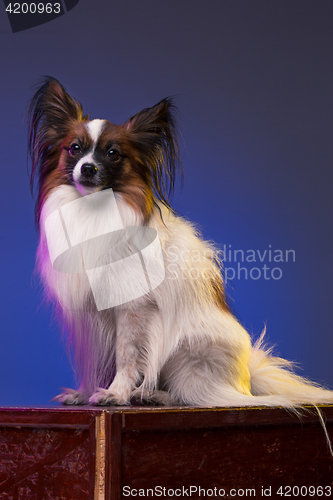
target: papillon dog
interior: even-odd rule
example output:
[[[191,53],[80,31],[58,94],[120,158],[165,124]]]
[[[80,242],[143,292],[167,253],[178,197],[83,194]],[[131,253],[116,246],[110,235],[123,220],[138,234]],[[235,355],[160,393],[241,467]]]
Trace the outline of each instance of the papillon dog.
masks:
[[[46,297],[55,304],[68,338],[78,382],[78,389],[65,389],[56,399],[64,404],[127,405],[135,400],[159,405],[189,405],[205,407],[237,406],[282,406],[293,408],[306,404],[333,402],[333,393],[295,374],[291,363],[272,354],[271,350],[264,347],[262,338],[253,344],[249,335],[228,307],[217,250],[213,244],[204,240],[193,224],[173,211],[169,203],[177,172],[181,172],[177,135],[177,111],[171,98],[162,99],[159,103],[136,114],[120,126],[103,119],[91,119],[84,115],[81,104],[69,95],[61,84],[53,78],[47,76],[31,101],[29,113],[29,148],[32,161],[31,186],[37,180],[36,220],[39,230],[39,242],[36,266],[44,286]],[[151,248],[151,259],[158,261],[164,273],[157,283],[131,296],[131,290],[138,286],[137,268],[130,263],[138,254],[127,228],[153,231],[151,238],[142,243],[141,256],[136,262],[143,262],[144,246]],[[71,254],[64,252],[70,265],[67,269],[55,266],[54,246],[65,249],[67,243],[80,250]],[[119,240],[105,237],[117,233],[127,249],[125,262],[111,254]],[[71,228],[69,234],[64,233],[65,221]],[[97,307],[96,294],[104,305]],[[93,266],[98,268],[92,283]],[[86,265],[91,255],[94,266]]]

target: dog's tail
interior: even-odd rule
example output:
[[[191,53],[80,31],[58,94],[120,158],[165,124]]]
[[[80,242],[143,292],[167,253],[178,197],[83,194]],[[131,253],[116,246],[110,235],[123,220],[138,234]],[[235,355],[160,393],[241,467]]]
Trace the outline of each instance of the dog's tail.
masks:
[[[270,396],[283,397],[285,401],[285,406],[296,408],[303,405],[312,405],[329,403],[333,404],[333,391],[324,388],[313,382],[294,373],[294,364],[281,358],[273,356],[272,352],[272,348],[266,348],[263,343],[265,332],[264,330],[260,337],[253,347],[249,362],[249,369],[251,377],[251,393],[255,396]]]
[[[294,373],[294,364],[281,358],[272,355],[272,348],[268,348],[264,346],[263,341],[265,329],[253,347],[249,363],[249,369],[251,377],[251,391],[255,400],[259,400],[263,397],[269,399],[273,398],[273,405],[275,406],[274,398],[277,398],[277,404],[281,396],[284,400],[282,405],[296,412],[304,405],[311,405],[317,412],[320,423],[324,431],[328,448],[333,458],[333,450],[331,441],[327,431],[323,415],[320,409],[317,405],[333,403],[333,391],[324,388],[313,382]]]

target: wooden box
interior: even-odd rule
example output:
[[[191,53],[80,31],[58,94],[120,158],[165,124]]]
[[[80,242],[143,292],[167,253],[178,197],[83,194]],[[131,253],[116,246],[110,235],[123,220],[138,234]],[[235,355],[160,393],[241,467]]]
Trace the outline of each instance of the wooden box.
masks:
[[[56,407],[45,408],[0,408],[0,500],[23,500],[116,500],[128,498],[225,498],[265,498],[327,498],[333,495],[332,479],[333,463],[323,428],[315,409],[304,410],[300,417],[280,408],[203,409],[195,408],[117,407],[100,408],[92,407]],[[329,433],[333,439],[333,406],[320,407]]]

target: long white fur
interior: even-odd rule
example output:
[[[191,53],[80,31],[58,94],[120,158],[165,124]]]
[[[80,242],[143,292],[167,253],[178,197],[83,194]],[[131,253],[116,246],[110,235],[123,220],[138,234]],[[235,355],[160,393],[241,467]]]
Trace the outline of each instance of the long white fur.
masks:
[[[217,305],[211,285],[212,279],[221,273],[214,261],[215,248],[211,243],[204,241],[190,222],[175,215],[160,203],[153,213],[148,225],[156,229],[161,243],[166,275],[163,283],[149,294],[137,300],[103,311],[96,311],[86,274],[59,273],[53,269],[49,258],[44,227],[47,216],[60,207],[82,196],[74,186],[63,185],[53,190],[43,206],[41,217],[41,234],[37,257],[37,265],[45,285],[48,297],[60,305],[61,313],[69,331],[69,338],[73,351],[80,381],[78,390],[67,389],[57,399],[66,404],[128,404],[133,396],[163,404],[206,406],[282,406],[294,408],[303,404],[333,403],[333,393],[293,374],[291,363],[275,357],[262,346],[262,339],[252,347],[250,335],[228,311]],[[125,202],[120,194],[116,194],[118,207],[124,226],[142,225],[143,221]],[[98,223],[90,216],[89,221],[79,220],[78,226]],[[113,293],[112,289],[105,287],[105,294]]]

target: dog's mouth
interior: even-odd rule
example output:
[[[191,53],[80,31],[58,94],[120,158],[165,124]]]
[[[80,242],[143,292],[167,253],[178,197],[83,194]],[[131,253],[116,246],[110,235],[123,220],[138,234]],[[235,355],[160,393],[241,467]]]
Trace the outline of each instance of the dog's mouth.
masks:
[[[99,186],[95,182],[88,180],[80,180],[78,184],[84,187],[98,188]]]
[[[74,184],[76,188],[83,196],[94,193],[100,190],[101,186],[96,183],[93,182],[88,180],[80,180],[79,182],[75,182]]]

